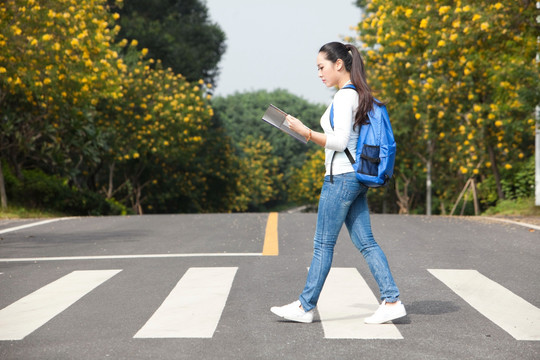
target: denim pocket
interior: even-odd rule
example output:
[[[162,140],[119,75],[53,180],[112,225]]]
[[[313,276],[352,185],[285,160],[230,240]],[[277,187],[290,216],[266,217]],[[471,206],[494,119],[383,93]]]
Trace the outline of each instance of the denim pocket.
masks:
[[[358,170],[359,173],[374,176],[378,176],[378,166],[380,162],[380,156],[379,158],[380,150],[380,146],[367,145],[363,145],[360,162]]]

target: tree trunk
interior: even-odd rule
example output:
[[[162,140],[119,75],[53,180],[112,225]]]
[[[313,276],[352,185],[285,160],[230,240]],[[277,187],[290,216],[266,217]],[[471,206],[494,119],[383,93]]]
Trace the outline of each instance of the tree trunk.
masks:
[[[1,209],[6,211],[8,202],[7,200],[7,196],[5,188],[5,183],[3,173],[1,157],[0,159],[0,189]]]
[[[396,178],[395,182],[395,186],[396,194],[398,199],[397,203],[399,207],[399,214],[408,214],[409,212],[410,199],[408,193],[408,187],[410,180],[405,179],[404,184],[403,193],[400,193],[399,188],[399,178]]]
[[[493,147],[489,144],[487,146],[491,163],[491,166],[496,183],[497,191],[499,198],[499,199],[504,200],[505,198],[502,188],[500,176]]]
[[[135,200],[134,209],[138,215],[143,215],[143,211],[141,203],[141,197],[142,187],[144,187],[137,184],[136,187]]]
[[[432,163],[431,156],[428,156],[427,167],[426,188],[426,215],[431,216],[432,214]]]
[[[113,181],[114,175],[115,161],[113,161],[111,165],[109,167],[109,178],[107,194],[107,199],[111,199],[113,195]]]

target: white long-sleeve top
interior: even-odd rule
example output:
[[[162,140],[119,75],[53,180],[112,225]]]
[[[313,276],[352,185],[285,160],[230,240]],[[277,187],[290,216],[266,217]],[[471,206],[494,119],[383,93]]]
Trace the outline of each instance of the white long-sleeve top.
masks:
[[[330,110],[332,105],[329,106],[321,118],[321,126],[327,137],[325,149],[325,165],[326,171],[325,175],[330,175],[330,166],[334,152],[336,152],[333,163],[333,169],[332,173],[335,175],[354,171],[353,167],[344,152],[345,148],[347,147],[354,159],[356,152],[356,147],[359,134],[359,128],[354,129],[354,118],[358,105],[358,93],[353,89],[341,89],[334,95],[333,102],[333,113],[334,128],[333,131],[330,122]]]

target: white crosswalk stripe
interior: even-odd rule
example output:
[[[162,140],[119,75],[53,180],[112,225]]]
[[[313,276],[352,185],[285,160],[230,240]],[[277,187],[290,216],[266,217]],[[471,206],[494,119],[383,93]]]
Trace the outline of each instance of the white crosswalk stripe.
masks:
[[[317,306],[324,331],[325,338],[336,339],[404,339],[395,325],[391,324],[377,325],[369,325],[364,323],[364,318],[369,316],[377,310],[379,303],[376,297],[371,290],[356,268],[332,268],[327,278]]]
[[[0,340],[20,340],[36,330],[98,286],[120,272],[122,270],[94,270],[92,271],[75,271],[45,286],[1,310],[0,311]]]
[[[218,324],[237,270],[236,267],[214,268],[190,268],[155,313],[134,337],[139,338],[212,338]]]
[[[534,306],[502,286],[474,270],[428,269],[428,271],[445,284],[452,290],[483,315],[496,324],[516,339],[521,340],[537,341],[540,340],[540,309]]]
[[[237,272],[238,267],[193,267],[188,269],[155,312],[133,337],[135,338],[212,338],[220,321]],[[378,300],[356,268],[331,268],[317,307],[326,339],[404,339],[396,326],[390,323],[381,325],[367,325],[362,321],[377,309]],[[428,269],[430,273],[442,282],[480,313],[517,340],[540,341],[540,309],[534,306],[494,281],[474,270]],[[100,285],[123,270],[96,270],[74,271],[43,287],[0,310],[0,341],[21,340],[42,326]]]

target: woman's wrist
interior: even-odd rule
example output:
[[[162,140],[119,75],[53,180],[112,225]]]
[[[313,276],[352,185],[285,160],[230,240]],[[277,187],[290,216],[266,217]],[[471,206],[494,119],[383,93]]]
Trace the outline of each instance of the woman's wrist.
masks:
[[[307,136],[305,136],[305,137],[308,143],[311,140],[312,136],[312,130],[308,128],[306,128],[308,131]]]

